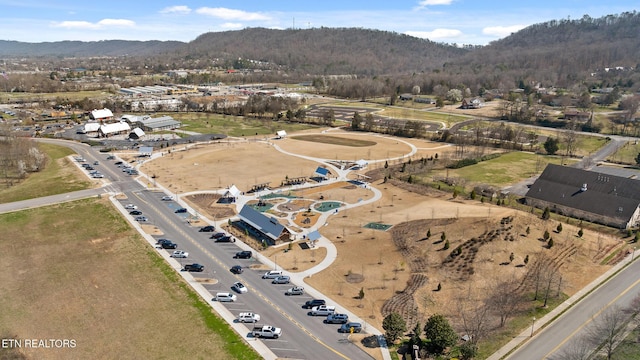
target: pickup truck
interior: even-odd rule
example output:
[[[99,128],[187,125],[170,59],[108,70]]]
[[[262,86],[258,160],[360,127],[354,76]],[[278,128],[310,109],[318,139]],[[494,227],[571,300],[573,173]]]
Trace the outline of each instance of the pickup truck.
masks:
[[[292,295],[300,295],[304,294],[304,287],[299,286],[295,286],[285,291],[285,295],[289,296]]]
[[[264,325],[262,326],[254,326],[253,331],[252,329],[251,335],[256,338],[262,337],[267,338],[271,338],[276,339],[280,337],[282,333],[282,329],[272,326],[268,325]]]
[[[243,312],[238,315],[238,322],[245,323],[255,323],[259,321],[260,321],[260,315],[252,312]]]
[[[327,316],[331,314],[335,313],[335,306],[320,305],[320,306],[313,307],[311,311],[310,310],[309,315],[316,316]]]

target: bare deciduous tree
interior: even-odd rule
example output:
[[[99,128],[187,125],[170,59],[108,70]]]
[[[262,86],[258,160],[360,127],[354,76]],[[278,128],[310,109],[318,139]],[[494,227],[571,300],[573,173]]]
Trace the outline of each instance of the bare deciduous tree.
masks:
[[[596,345],[605,355],[608,360],[612,358],[613,352],[618,343],[624,339],[625,334],[624,329],[629,318],[629,314],[618,306],[613,306],[602,311],[598,316],[594,317],[590,325],[587,330],[588,338],[592,344]]]

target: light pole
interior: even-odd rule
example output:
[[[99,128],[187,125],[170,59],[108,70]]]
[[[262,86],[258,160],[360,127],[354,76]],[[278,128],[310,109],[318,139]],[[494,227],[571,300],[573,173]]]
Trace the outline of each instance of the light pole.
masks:
[[[536,318],[534,316],[532,319],[532,324],[530,337],[532,337],[534,332],[534,326]]]
[[[274,270],[277,270],[277,255],[274,255]]]
[[[634,260],[635,252],[637,248],[637,246],[634,246],[632,254],[631,262],[632,261]]]

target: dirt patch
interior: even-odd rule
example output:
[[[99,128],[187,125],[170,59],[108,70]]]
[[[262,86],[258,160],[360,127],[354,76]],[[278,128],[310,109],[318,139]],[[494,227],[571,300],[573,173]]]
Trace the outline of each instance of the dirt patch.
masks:
[[[275,263],[276,263],[277,267],[290,272],[298,272],[308,270],[323,260],[327,253],[325,248],[315,248],[303,249],[300,247],[298,242],[291,244],[291,247],[264,250],[263,254]]]
[[[218,194],[208,193],[203,193],[201,194],[197,194],[185,196],[182,197],[191,207],[199,213],[204,215],[211,220],[228,218],[236,215],[235,205],[229,204],[218,204],[217,202],[222,196]],[[202,226],[204,225],[192,224],[194,226]]]
[[[153,225],[141,225],[142,230],[151,235],[162,235],[164,234],[157,226]]]

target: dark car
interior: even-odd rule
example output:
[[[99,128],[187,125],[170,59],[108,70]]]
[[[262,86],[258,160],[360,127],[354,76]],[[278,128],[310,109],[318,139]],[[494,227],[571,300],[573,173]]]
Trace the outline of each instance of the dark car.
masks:
[[[121,165],[124,163],[122,161],[118,161],[113,164],[117,165]]]
[[[176,213],[187,213],[187,209],[185,208],[179,208],[174,211]]]
[[[215,242],[235,242],[235,238],[234,238],[230,236],[223,236],[218,238],[217,238]],[[251,256],[247,257],[250,258]]]
[[[201,227],[199,230],[199,232],[211,232],[215,231],[215,226],[211,225],[206,225],[208,226]]]
[[[225,233],[221,232],[219,232],[212,234],[210,237],[210,239],[218,239],[225,236]]]
[[[303,306],[303,308],[308,309],[310,309],[316,306],[325,305],[326,305],[326,301],[322,299],[314,299],[307,301]]]
[[[157,242],[158,245],[165,249],[175,249],[177,248],[177,244],[173,243],[171,240],[165,239],[159,239]]]
[[[243,273],[244,270],[243,270],[242,266],[238,265],[236,265],[232,267],[231,266],[230,271],[235,274],[239,274]]]
[[[142,212],[138,210],[132,210],[134,211],[130,211],[129,214],[132,215],[142,215]]]
[[[335,313],[327,316],[327,317],[324,321],[324,323],[331,324],[343,324],[348,323],[349,319],[347,314]]]
[[[359,333],[362,331],[362,327],[361,323],[354,322],[350,322],[342,325],[338,330],[339,332],[344,333],[348,333],[352,332],[355,333]]]
[[[204,270],[204,266],[200,264],[195,263],[193,264],[187,264],[184,266],[184,270],[186,271],[195,272],[201,272]]]
[[[243,259],[250,259],[252,256],[252,252],[250,251],[240,251],[242,252],[237,252],[234,256],[234,258]]]

